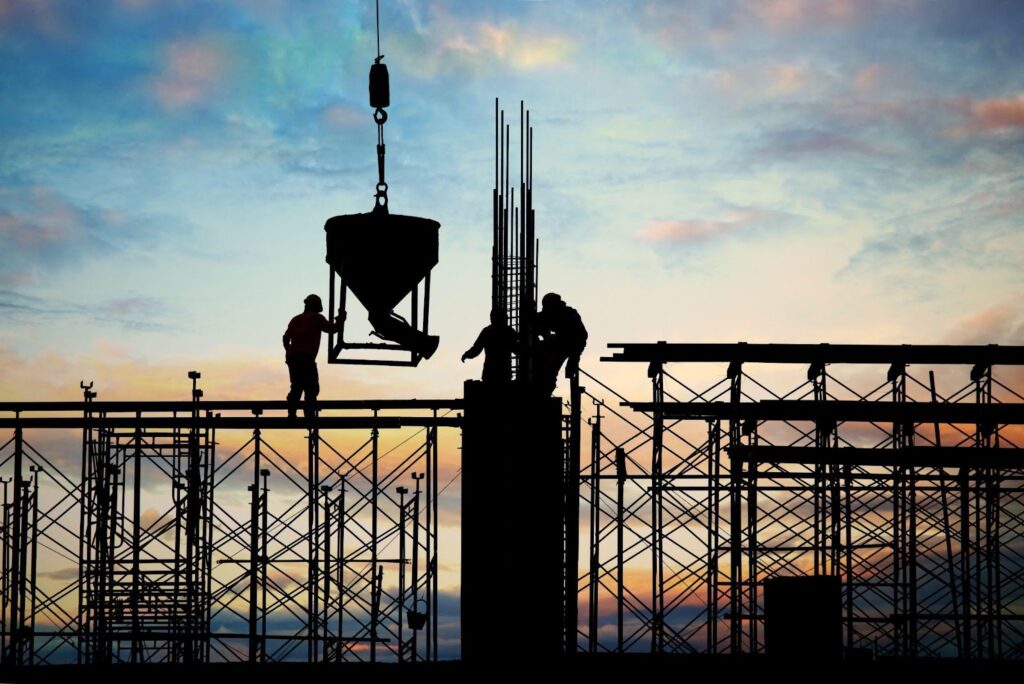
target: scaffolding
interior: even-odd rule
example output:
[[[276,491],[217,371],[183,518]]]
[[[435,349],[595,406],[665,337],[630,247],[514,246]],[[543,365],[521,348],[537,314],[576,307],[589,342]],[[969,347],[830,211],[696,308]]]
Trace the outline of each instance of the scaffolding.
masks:
[[[650,400],[631,401],[592,375],[589,453],[581,472],[588,550],[579,593],[586,618],[578,624],[582,652],[764,653],[764,582],[779,576],[836,576],[842,581],[842,643],[846,656],[1021,658],[1024,653],[1024,459],[1020,450],[1024,403],[1019,386],[1024,347],[716,344],[620,344],[606,362],[644,364],[649,380]],[[681,368],[711,384],[705,387],[681,376]]]
[[[775,577],[838,577],[844,655],[1019,660],[1024,654],[1024,407],[1022,347],[826,345],[615,345],[603,372],[643,363],[646,373],[621,392],[591,372],[571,380],[561,420],[562,553],[530,560],[561,565],[564,653],[765,654],[764,586]],[[465,400],[324,401],[315,421],[284,418],[287,402],[204,401],[195,376],[191,402],[99,402],[87,386],[83,402],[0,403],[2,510],[0,518],[0,654],[3,664],[426,661],[457,655],[459,635],[439,631],[440,578],[454,545],[442,544],[439,506],[457,471]],[[481,565],[483,585],[511,586],[523,570],[512,562]],[[472,496],[488,498],[493,487],[480,478]],[[485,534],[486,519],[472,522]]]
[[[203,401],[194,373],[191,402],[101,402],[87,385],[83,402],[1,403],[0,427],[12,435],[0,448],[3,494],[0,599],[0,665],[15,666],[63,663],[138,663],[420,661],[439,658],[439,496],[439,433],[460,426],[459,401],[323,401],[315,422],[284,418],[288,403]],[[74,477],[73,457],[53,440],[81,430],[80,477]],[[242,442],[222,456],[224,443]]]

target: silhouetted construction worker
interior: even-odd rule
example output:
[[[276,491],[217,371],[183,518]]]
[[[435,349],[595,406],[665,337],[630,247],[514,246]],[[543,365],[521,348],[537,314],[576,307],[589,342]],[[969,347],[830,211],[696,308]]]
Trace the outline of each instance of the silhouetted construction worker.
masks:
[[[481,331],[472,347],[463,354],[461,358],[464,363],[468,359],[476,358],[483,350],[485,356],[482,377],[484,383],[507,383],[511,381],[511,356],[517,345],[518,339],[517,333],[507,322],[504,313],[498,310],[492,310],[490,317],[490,324]]]
[[[341,319],[332,324],[322,315],[323,305],[318,295],[312,293],[304,299],[305,311],[292,318],[283,336],[283,343],[285,349],[291,387],[287,397],[289,404],[288,412],[289,418],[295,418],[297,403],[301,395],[305,394],[304,414],[308,419],[316,416],[315,402],[319,391],[318,374],[316,360],[322,332],[336,332],[340,329]]]
[[[534,374],[533,378],[535,387],[546,396],[553,394],[557,381],[557,376],[562,364],[566,363],[566,378],[571,377],[578,372],[578,364],[588,338],[588,333],[578,312],[564,302],[557,293],[547,293],[542,300],[542,309],[537,315],[535,329],[539,339],[535,349]]]

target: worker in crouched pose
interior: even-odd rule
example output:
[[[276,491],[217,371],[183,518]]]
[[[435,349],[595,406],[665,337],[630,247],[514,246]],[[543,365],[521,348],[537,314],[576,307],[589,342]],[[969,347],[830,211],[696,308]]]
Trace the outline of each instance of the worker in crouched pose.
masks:
[[[542,300],[542,309],[537,315],[535,328],[538,338],[535,348],[533,375],[533,383],[536,390],[543,396],[551,396],[557,383],[557,375],[564,363],[566,367],[565,374],[567,378],[573,377],[578,371],[579,360],[588,340],[588,333],[577,310],[569,306],[555,293],[547,293]]]
[[[305,394],[304,413],[306,418],[316,417],[316,399],[319,392],[319,384],[316,360],[322,332],[339,332],[341,324],[340,318],[333,324],[322,315],[323,307],[320,297],[312,293],[304,299],[305,311],[291,319],[283,336],[283,342],[286,353],[286,362],[289,370],[290,390],[287,396],[289,418],[295,418],[297,405],[301,396]]]

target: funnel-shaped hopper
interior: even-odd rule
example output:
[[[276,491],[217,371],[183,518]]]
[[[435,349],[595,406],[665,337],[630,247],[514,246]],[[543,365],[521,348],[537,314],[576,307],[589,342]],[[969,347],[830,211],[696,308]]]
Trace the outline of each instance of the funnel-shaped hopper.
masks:
[[[327,262],[344,277],[345,283],[370,314],[390,312],[423,280],[438,261],[438,239],[440,223],[430,219],[376,212],[332,217],[326,222]]]

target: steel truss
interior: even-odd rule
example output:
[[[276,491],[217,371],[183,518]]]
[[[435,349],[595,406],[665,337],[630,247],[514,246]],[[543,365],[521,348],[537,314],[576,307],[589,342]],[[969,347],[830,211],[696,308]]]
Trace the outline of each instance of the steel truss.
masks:
[[[194,373],[192,402],[99,402],[85,385],[85,401],[0,405],[0,425],[11,437],[0,445],[3,507],[0,519],[0,664],[14,666],[59,663],[136,663],[412,661],[438,659],[439,494],[438,430],[458,427],[460,401],[320,402],[321,416],[312,422],[285,419],[286,402],[202,402]],[[81,431],[81,463],[44,447],[72,429]],[[231,440],[242,444],[222,455]]]
[[[581,528],[590,541],[579,580],[581,650],[590,652],[763,653],[763,581],[783,575],[838,575],[843,582],[843,642],[849,656],[866,649],[880,656],[1024,657],[1024,451],[1020,451],[1024,409],[1018,367],[1024,364],[1024,348],[794,345],[660,345],[623,345],[605,361],[645,363],[651,387],[649,401],[631,401],[588,373],[589,447],[581,465]],[[681,379],[680,364],[697,377],[721,376],[704,389]]]

